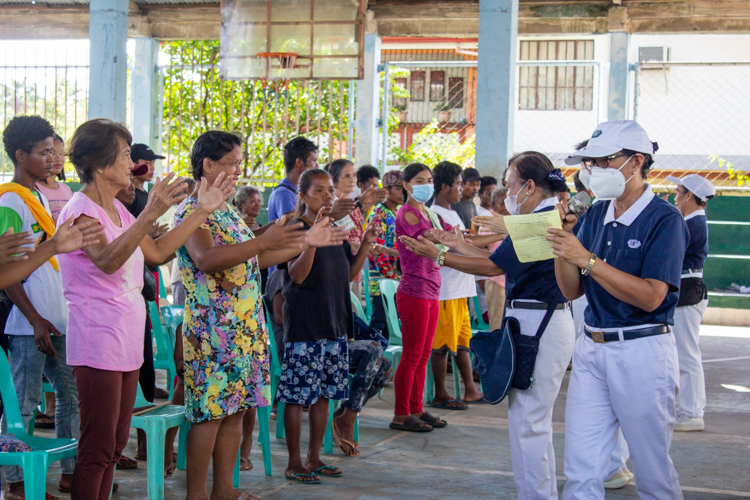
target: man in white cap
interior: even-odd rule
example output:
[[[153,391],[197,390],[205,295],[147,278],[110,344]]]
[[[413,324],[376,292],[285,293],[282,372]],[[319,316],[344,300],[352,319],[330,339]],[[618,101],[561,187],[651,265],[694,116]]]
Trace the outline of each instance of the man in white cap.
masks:
[[[584,333],[576,341],[566,407],[565,474],[568,478],[563,494],[564,499],[604,499],[603,483],[608,472],[609,458],[617,440],[618,424],[627,442],[637,478],[636,488],[641,498],[665,500],[683,498],[677,474],[669,454],[676,415],[675,401],[679,374],[674,336],[672,332],[684,254],[689,236],[685,222],[678,210],[655,195],[645,181],[657,147],[635,121],[622,120],[602,123],[597,128],[586,146],[566,159],[568,165],[582,163],[591,173],[590,188],[601,201],[588,209],[577,236],[571,233],[576,222],[575,216],[567,214],[561,230],[550,228],[548,238],[553,244],[557,282],[567,299],[573,300],[585,294],[589,303],[585,311]]]
[[[708,301],[707,290],[703,281],[703,269],[708,253],[708,229],[705,209],[707,200],[715,196],[716,190],[711,182],[697,174],[690,174],[681,178],[668,176],[667,180],[677,185],[675,201],[675,205],[684,217],[690,234],[690,240],[687,247],[682,267],[680,294],[674,318],[674,326],[680,373],[680,388],[677,399],[677,419],[674,431],[704,431],[704,422],[703,418],[706,402],[705,382],[699,343],[699,332],[702,317],[707,307]]]

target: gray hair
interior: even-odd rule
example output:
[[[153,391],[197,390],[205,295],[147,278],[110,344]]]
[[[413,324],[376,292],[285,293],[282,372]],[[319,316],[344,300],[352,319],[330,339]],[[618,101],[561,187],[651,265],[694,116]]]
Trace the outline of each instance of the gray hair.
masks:
[[[491,203],[494,205],[500,197],[501,196],[507,194],[508,190],[508,188],[504,186],[498,186],[491,194]]]
[[[241,186],[237,191],[234,197],[233,204],[238,207],[247,201],[251,196],[256,194],[260,196],[260,191],[256,188],[252,186]]]

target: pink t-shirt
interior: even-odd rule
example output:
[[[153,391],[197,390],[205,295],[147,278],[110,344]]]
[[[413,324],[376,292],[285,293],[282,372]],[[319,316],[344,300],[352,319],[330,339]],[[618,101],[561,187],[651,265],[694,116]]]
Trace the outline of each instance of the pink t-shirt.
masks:
[[[58,189],[51,189],[40,183],[36,183],[36,187],[48,200],[53,219],[56,223],[62,209],[72,197],[73,193],[70,187],[66,184],[61,182],[57,182]]]
[[[490,280],[504,288],[505,286],[505,282],[506,278],[505,274],[498,276],[490,277],[486,278]],[[489,245],[488,250],[493,253],[500,245],[505,237],[502,239]],[[494,234],[489,231],[482,231],[480,230],[478,234],[483,235]]]
[[[65,298],[69,310],[67,337],[67,363],[72,366],[86,366],[103,370],[124,372],[139,369],[143,363],[144,334],[146,318],[146,306],[142,296],[144,256],[140,248],[136,250],[120,269],[111,275],[104,273],[95,266],[82,250],[58,256]],[[77,192],[60,212],[60,220],[65,221],[72,215],[76,218],[83,215],[99,220],[103,224],[105,236],[110,243],[122,234],[134,223],[135,219],[118,200],[113,200],[120,218],[122,228],[112,222],[106,212],[83,193]]]
[[[440,268],[434,261],[411,252],[405,245],[399,243],[398,248],[402,276],[398,291],[412,297],[438,301],[440,291],[441,281]],[[397,212],[395,229],[397,238],[403,235],[416,239],[427,231],[434,228],[432,222],[411,206],[404,204]],[[412,225],[406,221],[405,214],[411,211],[417,218],[419,223]],[[440,218],[444,231],[450,231],[454,228]]]

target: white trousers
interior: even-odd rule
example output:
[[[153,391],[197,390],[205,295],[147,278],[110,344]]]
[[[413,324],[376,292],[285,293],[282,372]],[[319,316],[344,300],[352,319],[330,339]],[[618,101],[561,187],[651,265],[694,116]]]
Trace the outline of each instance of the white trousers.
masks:
[[[699,334],[701,320],[709,301],[705,299],[698,304],[676,308],[674,318],[674,333],[676,342],[680,373],[679,384],[679,390],[677,398],[677,414],[685,414],[692,418],[703,417],[706,405],[705,381],[701,353],[699,345]]]
[[[508,417],[512,465],[519,500],[544,499],[558,499],[552,419],[553,407],[573,351],[575,333],[571,312],[567,309],[554,312],[546,329],[540,340],[539,349],[534,369],[534,381],[528,390],[511,389],[509,393],[509,406]],[[508,309],[507,315],[519,319],[522,334],[535,335],[546,311],[515,309]]]
[[[641,499],[664,500],[683,498],[677,474],[669,454],[676,417],[675,403],[679,374],[675,341],[673,334],[663,334],[639,339],[597,344],[584,334],[577,339],[573,359],[573,369],[567,394],[565,448],[565,474],[568,479],[563,492],[563,499],[603,499],[605,495],[603,484],[607,474],[610,457],[617,440],[617,431],[619,426],[628,444],[635,470],[637,491]]]
[[[627,444],[623,436],[621,431],[618,431],[618,436],[616,444],[610,456],[608,470],[605,479],[608,479],[621,468],[626,466],[629,455]],[[588,303],[586,296],[582,295],[581,297],[571,302],[573,318],[575,323],[575,331],[576,339],[584,334],[584,313]]]

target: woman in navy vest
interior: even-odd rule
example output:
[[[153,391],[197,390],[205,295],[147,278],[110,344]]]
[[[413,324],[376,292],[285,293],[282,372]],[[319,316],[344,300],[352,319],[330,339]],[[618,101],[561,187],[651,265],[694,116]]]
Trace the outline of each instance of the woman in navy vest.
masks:
[[[571,233],[576,222],[574,215],[567,215],[562,229],[548,229],[555,254],[555,269],[559,286],[569,301],[585,295],[589,303],[584,314],[584,333],[576,341],[566,406],[565,429],[565,474],[568,478],[563,494],[564,499],[605,498],[604,486],[610,455],[616,443],[618,423],[627,442],[634,467],[639,497],[665,500],[682,498],[681,488],[669,452],[676,417],[675,402],[679,374],[675,341],[672,331],[683,260],[688,238],[687,228],[679,211],[655,195],[645,180],[657,147],[635,121],[622,120],[601,123],[586,146],[566,159],[567,164],[582,163],[591,173],[590,187],[600,201],[589,209],[576,236]]]
[[[680,388],[677,399],[677,419],[674,431],[704,431],[703,417],[706,404],[705,382],[699,340],[700,323],[708,304],[707,290],[703,282],[703,269],[708,253],[708,229],[705,209],[707,200],[713,197],[716,191],[712,183],[695,173],[679,178],[670,176],[666,179],[677,185],[675,201],[675,205],[684,217],[690,234],[690,240],[683,260],[679,301],[675,313],[675,332],[680,374]]]
[[[575,337],[573,320],[568,302],[559,302],[540,340],[531,387],[525,390],[512,388],[509,393],[508,420],[513,471],[519,499],[558,499],[552,420],[553,407],[572,354]],[[402,236],[399,240],[417,254],[435,260],[438,264],[479,276],[491,276],[506,275],[506,315],[518,318],[523,335],[535,336],[550,303],[559,300],[559,289],[555,279],[554,259],[525,263],[518,260],[511,237],[507,237],[492,254],[466,243],[458,233],[437,233],[435,237],[458,253],[446,253],[421,236],[418,240]],[[557,200],[556,193],[565,190],[565,178],[542,153],[524,152],[510,159],[506,177],[508,192],[505,205],[510,214],[517,215],[556,210]]]

